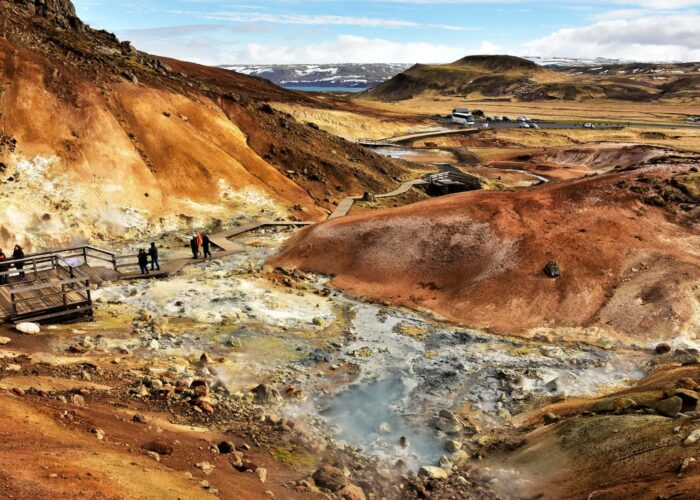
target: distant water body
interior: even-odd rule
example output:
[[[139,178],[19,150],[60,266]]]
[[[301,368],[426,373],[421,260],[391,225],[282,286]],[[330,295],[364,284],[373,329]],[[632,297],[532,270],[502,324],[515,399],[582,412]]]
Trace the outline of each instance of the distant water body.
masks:
[[[284,88],[291,90],[310,92],[343,92],[356,93],[365,91],[368,88],[354,87],[337,87],[315,86],[297,86],[283,85]]]

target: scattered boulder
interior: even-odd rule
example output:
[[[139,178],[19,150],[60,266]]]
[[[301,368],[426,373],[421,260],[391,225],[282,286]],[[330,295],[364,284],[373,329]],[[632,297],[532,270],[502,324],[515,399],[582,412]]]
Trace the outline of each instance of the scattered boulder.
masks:
[[[448,440],[445,444],[445,449],[450,452],[453,453],[457,451],[462,449],[463,443],[459,441],[455,440]]]
[[[332,492],[337,492],[347,485],[347,479],[344,474],[343,471],[335,467],[326,464],[320,467],[312,476],[316,485],[320,488],[328,490]]]
[[[468,464],[470,460],[470,455],[465,451],[460,449],[453,453],[449,458],[450,462],[452,463],[454,467],[459,468],[464,466]]]
[[[157,441],[152,441],[147,443],[142,446],[142,450],[143,449],[147,451],[151,451],[165,456],[173,454],[173,447],[169,444],[163,441],[155,440]]]
[[[210,475],[216,467],[214,465],[206,461],[202,462],[196,463],[195,466],[196,467],[202,471],[205,475]]]
[[[404,436],[401,436],[399,440],[399,443],[401,447],[405,449],[409,447],[410,445],[408,438]]]
[[[343,500],[367,500],[363,490],[359,487],[355,485],[349,484],[341,489],[338,493]]]
[[[278,390],[274,386],[266,384],[261,384],[257,386],[252,390],[255,397],[256,402],[263,404],[268,404],[276,402],[280,400],[281,396]]]
[[[421,466],[417,474],[421,477],[431,479],[448,479],[448,472],[444,469],[440,467],[434,466]]]
[[[27,335],[36,335],[40,333],[41,329],[39,325],[35,323],[30,323],[26,322],[17,324],[15,328],[18,332],[23,333]]]
[[[683,442],[684,447],[685,446],[691,446],[695,444],[699,441],[700,441],[700,429],[696,429],[689,434]]]
[[[665,343],[661,343],[657,345],[656,344],[655,350],[656,354],[661,355],[665,354],[671,351],[671,347],[669,344]]]
[[[561,276],[561,271],[560,267],[556,261],[553,260],[548,262],[545,266],[543,271],[548,277],[553,278],[557,278]]]
[[[440,430],[448,434],[457,434],[461,433],[464,429],[464,425],[452,412],[443,409],[440,412],[438,417],[436,421],[436,427]]]
[[[673,418],[678,415],[682,408],[683,404],[683,400],[679,396],[674,396],[657,402],[655,410],[661,415]]]
[[[11,342],[11,338],[7,337],[0,337],[0,345],[6,345],[10,343]]]
[[[132,420],[135,423],[145,424],[147,422],[146,417],[142,414],[138,413],[133,415]]]
[[[614,405],[616,410],[623,410],[636,407],[637,403],[633,400],[629,398],[619,398],[614,400]]]
[[[258,478],[261,483],[265,483],[266,482],[267,474],[267,469],[265,468],[260,467],[255,470],[255,474]]]
[[[556,414],[549,412],[550,413],[546,413],[543,417],[544,423],[545,425],[549,425],[557,422],[561,419]]]

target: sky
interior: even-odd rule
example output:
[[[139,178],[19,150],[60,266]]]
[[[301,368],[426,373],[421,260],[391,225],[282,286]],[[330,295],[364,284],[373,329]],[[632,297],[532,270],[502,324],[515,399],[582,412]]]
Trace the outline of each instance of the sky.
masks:
[[[210,65],[322,63],[447,63],[472,54],[505,54],[545,57],[607,58],[640,61],[700,61],[700,0],[578,0],[558,1],[484,0],[110,0],[74,0],[79,16],[91,26],[108,30],[144,51]]]

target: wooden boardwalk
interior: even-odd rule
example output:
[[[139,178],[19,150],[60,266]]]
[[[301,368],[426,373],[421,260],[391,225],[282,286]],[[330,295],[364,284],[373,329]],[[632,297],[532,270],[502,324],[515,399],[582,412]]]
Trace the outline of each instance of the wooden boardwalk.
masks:
[[[356,201],[362,200],[363,196],[351,196],[343,199],[329,217],[329,220],[346,216],[354,205]],[[416,179],[411,181],[405,182],[395,190],[384,194],[375,195],[375,198],[382,199],[398,196],[407,192],[414,188],[415,186],[428,184],[424,179]]]
[[[230,239],[251,231],[266,227],[280,227],[284,226],[293,227],[301,227],[314,224],[314,222],[308,221],[287,221],[261,220],[235,227],[215,234],[210,237],[210,241],[217,247],[227,252],[234,252],[238,251],[240,247]]]

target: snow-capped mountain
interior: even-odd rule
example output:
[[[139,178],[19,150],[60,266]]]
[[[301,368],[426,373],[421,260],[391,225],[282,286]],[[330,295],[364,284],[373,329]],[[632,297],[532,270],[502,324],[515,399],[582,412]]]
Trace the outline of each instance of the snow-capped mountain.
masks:
[[[351,88],[364,89],[373,87],[385,81],[408,68],[409,64],[298,64],[296,65],[223,65],[222,68],[253,76],[264,78],[278,85],[291,88],[300,87],[316,87],[332,89],[337,88]]]

